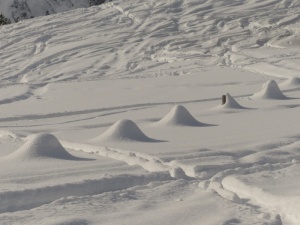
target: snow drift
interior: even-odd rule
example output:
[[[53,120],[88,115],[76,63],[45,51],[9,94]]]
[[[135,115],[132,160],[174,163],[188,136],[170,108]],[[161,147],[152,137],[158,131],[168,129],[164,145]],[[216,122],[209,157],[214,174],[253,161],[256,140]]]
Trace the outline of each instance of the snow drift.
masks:
[[[203,126],[207,125],[196,120],[184,106],[180,105],[175,105],[168,114],[159,121],[154,124],[156,125],[175,126]]]
[[[23,161],[39,159],[44,158],[48,159],[49,158],[54,158],[59,159],[70,160],[77,159],[77,158],[73,156],[65,150],[58,140],[54,135],[47,133],[42,133],[30,136],[29,135],[28,141],[17,150],[11,154],[5,157],[3,157],[7,160],[18,160]]]
[[[131,120],[121,120],[112,125],[108,130],[98,137],[95,138],[91,140],[92,143],[103,142],[114,142],[127,141],[148,142],[154,142],[159,141],[148,137],[140,130],[140,129],[136,124],[136,123]]]
[[[270,80],[263,85],[262,90],[258,92],[251,96],[252,99],[276,99],[280,100],[283,99],[287,99],[287,97],[283,94],[279,88],[277,83],[273,80]]]
[[[292,77],[288,79],[287,80],[280,84],[280,86],[285,87],[293,87],[300,86],[300,78],[298,77]]]

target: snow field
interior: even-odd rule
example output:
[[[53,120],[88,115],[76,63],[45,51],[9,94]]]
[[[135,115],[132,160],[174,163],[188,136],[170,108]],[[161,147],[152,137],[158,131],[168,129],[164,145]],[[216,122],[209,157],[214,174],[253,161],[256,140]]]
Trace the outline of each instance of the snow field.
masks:
[[[159,154],[155,156],[151,153],[140,153],[138,150],[134,151],[123,150],[109,147],[109,145],[134,145],[140,142],[148,144],[149,146],[159,144],[159,142],[152,142],[143,133],[133,121],[127,120],[122,120],[114,125],[98,137],[106,137],[86,140],[92,144],[77,143],[68,141],[61,141],[62,147],[54,136],[49,134],[30,135],[24,139],[27,143],[10,155],[4,157],[2,160],[9,161],[40,160],[44,157],[49,158],[55,158],[59,160],[84,160],[84,158],[77,158],[70,155],[62,148],[77,150],[94,154],[125,162],[130,165],[138,165],[150,172],[160,172],[155,175],[138,176],[115,176],[111,178],[103,178],[99,180],[84,180],[79,183],[73,182],[60,185],[43,187],[35,189],[25,189],[24,191],[6,192],[2,192],[2,202],[8,201],[2,211],[3,212],[31,208],[48,203],[60,197],[64,197],[69,195],[80,196],[90,194],[97,194],[108,191],[113,185],[123,190],[131,186],[126,184],[135,185],[140,185],[140,182],[148,183],[152,181],[167,180],[172,177],[189,179],[187,176],[204,179],[199,186],[215,191],[224,198],[240,204],[244,202],[235,193],[223,188],[222,183],[222,179],[233,173],[231,172],[226,172],[219,181],[215,175],[224,170],[238,168],[242,171],[246,170],[251,166],[259,170],[260,167],[265,168],[264,163],[274,163],[271,167],[267,165],[267,169],[276,169],[276,162],[280,168],[283,166],[289,166],[291,161],[300,158],[295,154],[291,150],[289,154],[285,149],[285,154],[281,154],[280,145],[278,151],[274,143],[275,149],[264,152],[258,152],[242,150],[236,153],[223,151],[212,151],[207,149],[191,152],[190,157],[188,152],[163,156]],[[185,107],[179,105],[173,107],[169,113],[159,121],[148,124],[148,128],[159,130],[160,129],[182,129],[190,127],[195,129],[207,129],[202,124],[198,126],[199,122],[193,117]],[[234,111],[241,108],[236,107],[238,103],[227,93],[228,105],[225,109]],[[297,141],[290,139],[283,147],[296,145]],[[11,136],[18,140],[18,135],[12,133]],[[206,181],[209,177],[213,177],[210,181]],[[122,179],[129,180],[125,184]],[[37,192],[42,196],[37,198]],[[14,201],[11,196],[17,196]],[[274,91],[271,86],[269,92]],[[267,149],[271,147],[260,147]],[[118,185],[119,181],[122,185]],[[263,166],[256,166],[259,164]]]
[[[250,145],[247,137],[242,140],[246,145],[236,142],[236,145],[230,145],[221,150],[211,138],[218,128],[228,129],[232,123],[232,119],[242,121],[253,114],[264,117],[265,113],[271,111],[276,118],[281,113],[276,106],[283,104],[289,105],[298,100],[294,98],[287,99],[282,104],[281,100],[264,99],[263,101],[256,99],[250,100],[244,96],[239,99],[243,106],[249,107],[253,110],[245,110],[237,106],[237,102],[227,93],[228,105],[224,111],[211,106],[220,104],[221,98],[199,102],[183,103],[189,107],[179,105],[175,106],[168,104],[145,104],[145,108],[139,104],[133,104],[133,108],[140,109],[138,112],[137,123],[130,120],[122,120],[117,123],[110,123],[100,126],[81,128],[69,127],[63,124],[66,130],[61,132],[56,132],[59,137],[60,141],[50,134],[27,135],[28,115],[22,118],[14,117],[25,129],[16,133],[3,131],[3,141],[12,138],[17,142],[27,141],[23,146],[1,159],[5,163],[1,166],[11,178],[11,182],[19,176],[19,169],[13,169],[11,165],[21,161],[24,165],[19,168],[31,172],[27,162],[33,162],[32,168],[40,168],[45,162],[43,158],[57,166],[64,161],[76,162],[76,165],[94,163],[90,158],[99,157],[124,162],[130,166],[138,165],[133,172],[138,174],[124,175],[124,167],[117,168],[115,175],[108,178],[101,175],[99,179],[94,174],[89,181],[84,178],[84,174],[77,178],[73,175],[64,181],[54,177],[47,181],[31,175],[31,179],[36,183],[36,187],[29,186],[22,190],[18,188],[13,191],[2,191],[2,202],[7,202],[2,207],[1,212],[17,212],[22,210],[38,208],[62,197],[93,195],[115,190],[122,190],[133,186],[174,179],[202,180],[200,186],[206,190],[213,190],[223,198],[231,201],[235,204],[244,204],[243,196],[222,185],[223,180],[237,171],[241,174],[247,173],[248,168],[253,168],[251,174],[262,170],[271,171],[287,167],[296,163],[299,156],[297,149],[298,143],[297,137],[286,136],[277,141],[272,140],[269,144],[264,140],[260,140],[261,145]],[[137,111],[123,111],[122,107],[110,107],[97,110],[82,112],[84,117],[91,118],[89,114],[102,113],[109,119],[105,121],[120,119],[120,113],[112,113],[120,109],[123,119],[127,114],[134,118]],[[38,120],[32,120],[31,123],[41,124],[48,123],[44,128],[54,126],[49,123],[53,117],[67,116],[76,124],[81,123],[86,119],[72,120],[79,115],[70,111],[64,114],[54,113],[47,116],[37,116]],[[50,85],[45,92],[36,92],[41,98],[31,98],[34,102],[43,99],[51,100],[61,90],[56,88],[54,83]],[[267,210],[267,221],[280,221],[289,217],[284,214],[277,216]],[[86,138],[76,143],[76,130],[80,132],[90,130]],[[80,151],[83,156],[75,157],[66,154],[64,149]],[[207,133],[197,144],[195,140],[188,145],[188,140],[203,135],[202,131]],[[199,126],[198,118],[214,126]],[[296,96],[297,88],[291,87],[289,95]],[[227,118],[227,123],[219,123],[217,117]],[[102,117],[92,116],[93,124]],[[17,101],[9,104],[12,108],[21,102]],[[220,142],[219,146],[230,142],[226,139]],[[270,125],[267,125],[264,132],[269,132]],[[166,109],[165,116],[161,112],[161,108]],[[153,113],[158,115],[152,121]],[[40,173],[44,173],[49,169],[45,168]],[[155,142],[151,140],[163,140],[163,142]],[[11,123],[12,117],[5,123]],[[66,165],[60,167],[63,172]],[[190,107],[194,113],[188,112]],[[5,187],[11,187],[8,182]],[[274,91],[271,86],[269,92]],[[66,137],[71,140],[65,142]],[[145,134],[150,137],[155,139],[149,139]],[[216,178],[221,174],[221,179]],[[200,104],[202,109],[198,111]],[[295,134],[293,128],[291,134]],[[274,136],[274,130],[270,137]],[[182,132],[189,135],[182,135]],[[74,133],[70,136],[70,131]],[[85,152],[90,154],[85,156]],[[192,114],[196,114],[195,118]]]
[[[293,1],[292,7],[287,8],[279,2],[271,1],[266,4],[243,2],[239,4],[232,3],[224,4],[219,0],[196,2],[192,1],[178,2],[159,2],[155,1],[147,3],[140,1],[133,3],[129,1],[120,2],[116,1],[87,9],[79,9],[62,14],[66,22],[64,26],[60,25],[61,16],[56,14],[46,18],[42,17],[7,26],[1,28],[1,43],[0,47],[3,51],[1,71],[3,81],[20,82],[38,82],[107,79],[118,78],[174,76],[187,74],[196,69],[203,68],[209,65],[221,65],[248,70],[277,77],[291,77],[298,76],[297,51],[298,35],[297,30],[299,3]],[[183,66],[169,70],[163,67],[180,61]],[[296,16],[290,22],[279,23],[285,21],[287,12],[291,17]],[[32,28],[32,32],[28,33],[26,27]],[[284,59],[279,59],[284,54]]]
[[[299,2],[295,0],[287,1],[231,1],[215,0],[209,1],[181,0],[159,1],[125,0],[25,21],[0,28],[0,170],[0,221],[4,224],[173,224],[245,224],[298,225],[298,174],[300,135],[297,120],[299,116]],[[227,104],[221,105],[221,96],[227,94]]]

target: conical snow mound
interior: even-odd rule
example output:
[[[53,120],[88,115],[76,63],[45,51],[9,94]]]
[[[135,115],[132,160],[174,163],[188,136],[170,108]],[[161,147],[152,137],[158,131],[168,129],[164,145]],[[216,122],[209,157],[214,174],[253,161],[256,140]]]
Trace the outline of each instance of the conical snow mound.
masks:
[[[108,130],[98,137],[90,141],[95,142],[110,142],[129,141],[150,142],[157,141],[146,136],[134,122],[130,120],[121,120],[116,123],[109,128]]]
[[[229,109],[245,109],[245,107],[241,106],[228,92],[226,95],[226,100],[225,104],[219,106],[218,108]]]
[[[300,78],[298,77],[294,77],[287,79],[287,80],[280,84],[280,86],[285,87],[291,87],[300,86]]]
[[[251,98],[254,99],[287,99],[287,97],[283,94],[279,88],[277,83],[273,80],[269,80],[271,81],[266,82],[263,86],[261,91],[254,94]]]
[[[40,158],[49,158],[66,159],[68,160],[76,158],[67,152],[63,147],[55,136],[51,134],[45,133],[41,133],[39,134],[33,135],[29,137],[28,141],[17,150],[11,154],[6,157],[7,159],[24,160],[30,160]]]
[[[201,126],[206,125],[196,120],[189,112],[186,108],[180,105],[175,105],[168,114],[155,124],[161,125],[165,125],[182,126]]]

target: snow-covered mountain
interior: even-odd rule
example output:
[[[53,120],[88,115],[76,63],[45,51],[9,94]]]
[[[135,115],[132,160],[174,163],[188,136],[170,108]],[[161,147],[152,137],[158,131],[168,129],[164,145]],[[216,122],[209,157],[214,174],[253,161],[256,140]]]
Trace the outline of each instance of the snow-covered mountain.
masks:
[[[4,16],[12,21],[17,21],[25,19],[48,15],[66,11],[78,8],[85,8],[90,6],[97,5],[104,3],[107,0],[0,0],[0,11]]]

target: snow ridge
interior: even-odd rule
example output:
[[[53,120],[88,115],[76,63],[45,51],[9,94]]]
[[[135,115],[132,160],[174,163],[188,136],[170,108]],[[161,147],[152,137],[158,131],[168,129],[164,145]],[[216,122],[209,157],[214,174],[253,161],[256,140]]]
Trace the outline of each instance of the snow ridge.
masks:
[[[153,181],[163,181],[172,179],[168,173],[151,173],[144,175],[122,175],[116,176],[106,177],[96,180],[86,180],[76,183],[67,183],[62,185],[50,186],[32,189],[28,189],[17,191],[4,191],[0,192],[0,213],[8,212],[12,212],[22,210],[34,208],[40,206],[44,204],[48,204],[56,200],[70,196],[76,196],[93,195],[130,188],[131,187],[139,185],[145,185]]]

